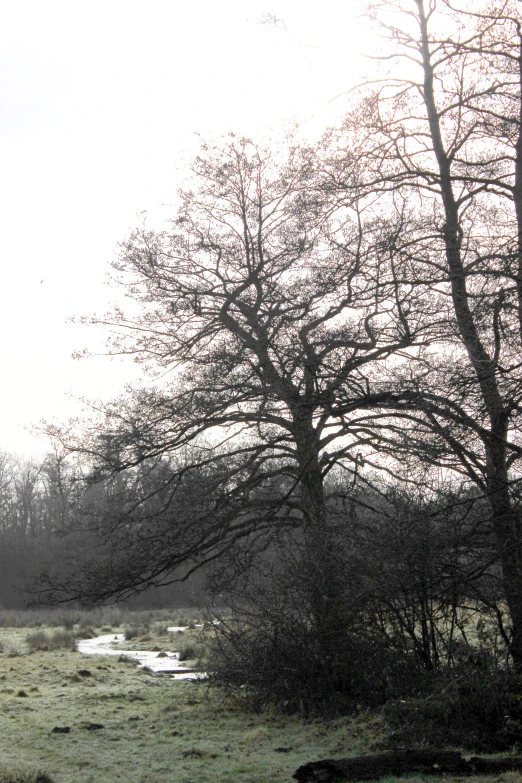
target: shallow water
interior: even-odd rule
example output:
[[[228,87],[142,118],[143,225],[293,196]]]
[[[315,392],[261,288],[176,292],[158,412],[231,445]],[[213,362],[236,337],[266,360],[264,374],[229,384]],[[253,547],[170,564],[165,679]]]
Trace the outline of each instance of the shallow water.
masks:
[[[78,652],[88,655],[97,654],[116,656],[122,656],[135,660],[139,666],[149,668],[152,672],[170,674],[174,680],[191,680],[204,678],[206,674],[187,668],[179,659],[179,653],[166,652],[164,656],[158,658],[159,652],[149,651],[125,650],[111,646],[124,641],[124,634],[120,633],[116,634],[111,633],[99,636],[92,639],[78,640],[77,645]],[[170,634],[188,630],[183,627],[170,627],[166,629]]]

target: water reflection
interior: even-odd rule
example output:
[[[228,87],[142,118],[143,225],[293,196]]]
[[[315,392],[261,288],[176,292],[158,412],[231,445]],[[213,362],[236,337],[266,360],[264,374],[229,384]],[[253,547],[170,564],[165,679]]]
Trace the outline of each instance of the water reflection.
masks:
[[[205,678],[205,674],[186,667],[183,662],[179,662],[179,652],[168,652],[123,650],[119,645],[125,640],[124,633],[114,633],[102,635],[91,639],[78,640],[76,649],[82,654],[99,654],[113,656],[123,656],[135,661],[140,667],[146,667],[156,673],[170,674],[174,680],[191,680]],[[170,627],[166,629],[170,634],[186,631],[187,627]],[[115,643],[119,647],[114,647]]]

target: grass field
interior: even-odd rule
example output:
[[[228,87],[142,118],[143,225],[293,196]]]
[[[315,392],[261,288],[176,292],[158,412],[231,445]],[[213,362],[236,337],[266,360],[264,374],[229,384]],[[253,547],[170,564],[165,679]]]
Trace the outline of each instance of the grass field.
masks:
[[[0,783],[31,783],[30,773],[43,769],[55,783],[249,783],[289,783],[298,765],[321,758],[349,756],[369,752],[379,737],[379,716],[341,719],[326,723],[268,713],[252,715],[218,689],[190,682],[175,682],[167,676],[154,675],[116,657],[81,655],[68,647],[35,651],[34,630],[28,627],[0,627],[0,779]],[[146,624],[148,636],[141,644],[138,637],[122,645],[128,649],[153,649],[174,651],[191,640],[199,631],[188,632],[188,639],[170,637],[163,632],[169,618]],[[63,629],[40,626],[40,641]],[[522,781],[521,775],[510,773],[496,779],[512,783]],[[52,732],[56,728],[70,729],[66,732]],[[123,632],[124,625],[110,628]],[[93,630],[106,632],[107,625]],[[174,613],[170,624],[178,624]],[[62,642],[68,643],[63,631]]]

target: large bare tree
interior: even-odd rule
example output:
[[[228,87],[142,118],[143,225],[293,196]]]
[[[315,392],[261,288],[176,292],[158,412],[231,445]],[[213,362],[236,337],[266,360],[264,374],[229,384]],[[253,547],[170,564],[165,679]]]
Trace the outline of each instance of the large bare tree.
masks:
[[[351,113],[340,132],[333,135],[335,154],[331,156],[329,183],[347,202],[365,192],[379,196],[382,210],[404,211],[417,216],[408,233],[397,238],[394,248],[397,255],[424,264],[423,278],[439,302],[447,323],[446,332],[421,373],[397,373],[397,382],[410,383],[412,412],[404,415],[405,434],[396,447],[406,456],[408,451],[466,476],[488,497],[511,623],[510,648],[515,661],[522,666],[522,539],[520,498],[522,371],[522,23],[519,4],[513,0],[477,3],[454,3],[449,0],[374,0],[369,5],[370,16],[384,29],[387,47],[381,59],[385,73],[368,86],[355,118]],[[343,152],[343,144],[353,148],[357,138],[359,157]]]
[[[373,196],[365,196],[339,208],[317,170],[314,152],[295,149],[284,161],[281,153],[263,151],[248,140],[233,138],[221,146],[204,148],[194,164],[192,187],[181,194],[179,209],[169,230],[160,233],[140,228],[125,242],[115,270],[131,301],[128,309],[94,321],[110,328],[114,334],[111,351],[133,355],[157,380],[104,408],[103,415],[75,444],[72,433],[59,434],[71,448],[92,459],[94,477],[126,476],[120,499],[98,523],[103,548],[76,579],[65,586],[52,583],[54,600],[75,597],[96,601],[168,580],[177,566],[189,558],[201,563],[218,556],[240,539],[257,540],[276,526],[300,526],[308,543],[309,584],[318,617],[327,625],[341,594],[336,542],[329,529],[324,479],[333,466],[341,464],[355,476],[365,455],[389,439],[385,417],[371,408],[389,397],[388,373],[402,363],[419,361],[434,332],[438,305],[408,281],[421,278],[411,257],[403,260],[392,248],[398,226],[371,209]],[[154,466],[162,462],[170,467],[150,480]]]

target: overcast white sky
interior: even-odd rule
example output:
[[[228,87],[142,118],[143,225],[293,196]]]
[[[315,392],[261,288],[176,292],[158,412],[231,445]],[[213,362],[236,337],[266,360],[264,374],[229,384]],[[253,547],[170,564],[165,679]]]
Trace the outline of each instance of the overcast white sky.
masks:
[[[269,130],[273,134],[296,119],[317,130],[343,111],[343,99],[328,103],[332,97],[356,83],[368,66],[361,54],[369,47],[358,0],[160,0],[75,0],[20,0],[3,4],[0,36],[0,204],[2,268],[0,292],[0,449],[27,456],[44,452],[47,446],[23,428],[43,419],[61,421],[77,414],[81,407],[74,397],[103,398],[116,395],[136,370],[120,361],[103,358],[74,361],[70,358],[74,349],[102,347],[102,333],[66,322],[69,316],[104,312],[118,294],[103,282],[118,243],[138,221],[137,213],[147,209],[153,216],[168,215],[167,205],[174,197],[183,172],[197,145],[196,132],[208,138],[232,130],[262,138]],[[269,12],[284,21],[287,30],[260,23]]]

